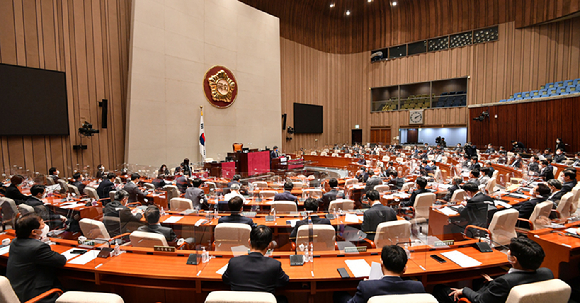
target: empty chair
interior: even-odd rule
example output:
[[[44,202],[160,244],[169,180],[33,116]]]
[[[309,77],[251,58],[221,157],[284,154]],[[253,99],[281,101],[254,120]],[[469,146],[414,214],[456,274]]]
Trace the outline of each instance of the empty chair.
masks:
[[[0,203],[2,211],[2,231],[6,230],[6,225],[10,225],[11,228],[14,229],[14,222],[19,211],[17,206],[13,199],[8,198],[4,197],[0,197]]]
[[[171,199],[180,197],[180,193],[176,185],[165,185],[162,189],[166,191],[166,197],[167,201],[171,201]]]
[[[18,210],[21,215],[25,215],[33,213],[35,213],[35,209],[33,207],[23,203],[19,205],[17,205]]]
[[[415,213],[414,222],[419,223],[427,221],[429,218],[429,209],[435,201],[436,197],[435,193],[424,193],[416,196],[415,201],[413,206]]]
[[[273,199],[278,192],[273,190],[261,190],[259,193],[260,198],[265,199]]]
[[[193,205],[191,200],[190,199],[182,198],[173,198],[170,200],[170,210],[173,211],[184,211],[189,209],[193,210]]]
[[[214,190],[214,192],[217,188],[216,184],[214,183],[216,182],[212,182],[208,181],[204,183],[206,187],[207,187],[211,190]]]
[[[386,192],[391,190],[389,185],[376,185],[374,188],[374,190],[377,190],[381,195]]]
[[[272,209],[276,211],[277,212],[297,212],[297,205],[295,202],[291,201],[275,201],[270,203]]]
[[[567,87],[566,90],[568,93],[569,94],[573,94],[578,93],[578,87],[574,86],[570,86],[572,87]]]
[[[519,303],[542,302],[568,302],[571,294],[571,287],[563,281],[559,279],[553,279],[549,280],[519,285],[512,288],[505,303]]]
[[[251,230],[251,226],[247,224],[237,223],[221,223],[216,225],[214,233],[215,243],[214,241],[215,251],[231,251],[231,248],[237,246],[248,246],[248,242],[250,235]]]
[[[337,153],[333,153],[332,152],[331,157],[337,157],[340,155]]]
[[[494,189],[497,184],[497,179],[494,177],[489,180],[485,187],[485,191],[490,194],[494,192]]]
[[[164,235],[160,233],[147,232],[139,231],[133,231],[130,235],[130,240],[133,247],[147,247],[152,248],[155,246],[168,246],[167,241]]]
[[[354,202],[353,200],[345,199],[337,199],[335,200],[330,202],[328,210],[330,211],[333,210],[339,210],[337,209],[346,210],[353,210],[354,208]]]
[[[411,228],[411,222],[404,220],[398,220],[394,221],[390,221],[381,223],[377,226],[375,237],[374,239],[375,247],[380,248],[386,245],[396,245],[399,243],[406,243],[410,242]]]
[[[450,202],[460,202],[464,200],[466,196],[466,192],[462,189],[458,189],[454,191],[452,196],[450,200]]]
[[[90,198],[97,200],[99,200],[99,197],[96,191],[96,189],[86,186],[83,191],[84,191],[84,194],[88,196]]]
[[[353,185],[358,183],[358,179],[354,178],[350,179],[347,179],[345,182],[345,187],[350,186],[348,185]]]
[[[557,93],[560,95],[568,95],[569,93],[569,92],[566,87],[558,87],[557,89]]]
[[[547,83],[545,86],[546,89],[555,88],[555,87],[554,83]]]
[[[335,250],[335,240],[336,236],[334,227],[330,225],[322,224],[313,224],[313,237],[312,239],[314,251],[322,251]],[[309,225],[303,225],[298,228],[296,239],[296,247],[298,247],[302,244],[307,245],[309,242]]]
[[[45,175],[45,180],[47,185],[54,185],[55,183],[53,179],[49,177],[46,177]]]
[[[303,188],[303,185],[305,185],[301,182],[292,182],[294,190],[295,189],[299,189]]]
[[[580,85],[580,78],[573,80],[573,85],[576,86]]]
[[[522,95],[522,99],[531,99],[531,93],[529,92],[523,92]]]
[[[66,193],[69,192],[68,184],[63,180],[62,179],[58,179],[57,181],[61,188],[60,192],[62,193]]]
[[[389,303],[393,302],[402,303],[438,303],[437,299],[433,295],[426,293],[419,293],[417,294],[390,295],[384,295],[371,297],[367,302],[370,303]]]
[[[550,201],[546,201],[535,205],[534,210],[530,216],[529,220],[518,218],[519,221],[523,221],[528,223],[530,227],[530,230],[538,229],[542,227],[538,226],[537,227],[536,220],[540,217],[549,217],[553,204],[554,203]]]
[[[111,238],[103,222],[90,219],[84,218],[79,221],[79,223],[82,233],[86,238],[91,239],[103,239],[108,240]]]
[[[302,192],[302,196],[305,197],[317,198],[321,198],[322,196],[322,190],[320,189],[304,189]]]
[[[206,298],[205,303],[277,303],[276,298],[273,294],[265,292],[243,291],[211,291]]]
[[[564,82],[562,81],[557,81],[559,82],[555,82],[554,85],[556,88],[559,88],[564,86]]]
[[[538,98],[540,95],[539,90],[533,90],[535,91],[531,91],[530,94],[530,98]]]
[[[549,88],[548,91],[548,96],[553,96],[558,95],[557,90],[556,88]]]
[[[407,191],[413,187],[414,186],[414,182],[408,182],[404,183],[401,189],[403,191]]]
[[[56,303],[118,303],[122,303],[124,302],[121,296],[113,293],[84,292],[82,291],[67,291],[56,300]]]
[[[253,187],[256,188],[260,189],[263,188],[268,188],[268,186],[267,182],[263,181],[256,181],[252,183]]]
[[[560,214],[560,218],[564,218],[566,219],[570,217],[572,212],[575,211],[576,207],[573,203],[574,202],[574,193],[571,192],[567,193],[563,196],[558,204],[556,211]]]
[[[73,185],[69,185],[71,184],[67,185],[68,187],[68,192],[77,196],[78,197],[82,196],[81,195],[77,187]]]
[[[523,99],[523,94],[520,92],[514,94],[514,98],[515,100],[519,100]]]
[[[507,100],[508,99],[503,99],[498,102],[506,102]]]
[[[564,81],[563,82],[563,86],[566,87],[575,86],[574,81],[575,80],[566,80]]]
[[[390,156],[386,155],[382,157],[382,161],[386,162],[390,161]]]
[[[488,229],[490,232],[492,241],[492,246],[505,245],[509,245],[511,238],[517,237],[517,234],[515,230],[515,227],[518,220],[519,212],[514,209],[504,209],[506,210],[499,211],[494,214]]]
[[[534,98],[547,97],[548,95],[548,90],[546,89],[541,89],[540,91],[539,89],[539,93],[536,97],[532,97]]]

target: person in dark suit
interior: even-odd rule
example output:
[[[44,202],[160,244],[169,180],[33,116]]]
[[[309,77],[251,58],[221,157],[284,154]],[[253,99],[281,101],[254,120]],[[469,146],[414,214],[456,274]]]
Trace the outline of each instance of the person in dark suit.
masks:
[[[98,195],[100,199],[108,199],[109,197],[109,192],[113,190],[115,190],[114,180],[116,176],[114,172],[110,172],[106,175],[106,179],[103,180],[99,185],[96,190]]]
[[[547,182],[548,187],[551,191],[551,195],[546,199],[554,202],[554,208],[556,208],[560,200],[564,194],[565,193],[561,191],[562,187],[562,183],[558,180],[556,179],[552,179]]]
[[[361,230],[367,234],[366,238],[370,240],[374,240],[376,229],[379,224],[384,222],[397,220],[396,212],[390,207],[382,205],[380,201],[380,195],[378,191],[374,190],[370,190],[367,194],[371,208],[364,212],[362,225],[361,226]]]
[[[511,165],[511,167],[518,168],[518,169],[522,168],[522,159],[520,153],[516,154],[514,162]]]
[[[318,203],[314,198],[309,198],[305,200],[304,205],[306,211],[310,211],[314,213],[318,211],[319,207]],[[297,232],[300,226],[308,224],[308,218],[303,220],[297,221],[290,235],[290,240],[295,240]],[[331,223],[329,219],[323,218],[313,214],[309,216],[313,224],[326,224],[330,225]]]
[[[575,155],[575,159],[572,165],[574,167],[580,167],[580,152],[577,152]]]
[[[240,214],[243,204],[243,200],[240,196],[235,196],[228,201],[228,206],[230,211],[232,215],[219,218],[218,223],[238,223],[247,224],[251,226],[252,228],[256,226],[252,219],[245,217]]]
[[[452,181],[452,186],[448,189],[448,193],[444,196],[443,200],[447,201],[448,202],[450,201],[453,195],[456,190],[460,189],[461,184],[463,181],[463,179],[459,177],[454,177]]]
[[[382,180],[376,176],[375,177],[374,172],[371,168],[368,173],[369,175],[369,177],[366,182],[365,189],[364,188],[365,193],[373,189],[376,185],[380,185],[382,184]]]
[[[140,190],[136,183],[138,183],[141,176],[137,173],[133,173],[130,177],[130,181],[126,183],[123,189],[127,192],[129,193],[128,202],[128,203],[132,203],[142,201],[144,201],[146,194]]]
[[[491,143],[489,143],[487,147],[487,148],[484,153],[487,154],[494,154],[496,152]]]
[[[533,157],[532,155],[530,162],[528,166],[528,171],[530,175],[539,175],[540,173],[539,161],[539,157],[535,155]]]
[[[31,196],[23,203],[34,208],[36,214],[40,216],[44,221],[50,225],[51,229],[61,228],[63,223],[66,222],[67,218],[61,215],[55,214],[50,208],[46,207],[42,200],[45,196],[45,186],[38,184],[34,184],[30,190]]]
[[[557,149],[559,150],[556,150],[556,154],[553,159],[553,163],[561,164],[567,159],[562,150],[561,149]]]
[[[355,296],[351,297],[345,292],[335,292],[333,296],[334,303],[366,303],[372,296],[403,294],[425,293],[425,289],[420,281],[404,280],[400,277],[406,272],[407,255],[404,249],[396,245],[387,245],[382,248],[381,257],[381,269],[383,274],[383,278],[376,280],[366,280],[359,282]]]
[[[478,156],[474,156],[472,157],[471,158],[471,165],[469,169],[473,171],[474,170],[481,170],[481,166],[479,162],[478,164]]]
[[[143,211],[140,209],[134,209],[133,211],[126,206],[125,205],[129,196],[129,195],[125,190],[121,189],[121,190],[116,191],[114,199],[110,202],[106,204],[103,211],[103,215],[111,217],[118,217],[120,220],[120,227],[118,223],[113,225],[106,225],[107,230],[108,230],[112,237],[125,232],[125,227],[128,222],[140,222],[141,220]]]
[[[51,167],[48,172],[49,174],[49,176],[47,176],[53,180],[55,184],[58,184],[58,182],[57,182],[59,178],[59,172],[57,168],[55,167]]]
[[[565,194],[571,191],[577,185],[576,174],[576,170],[572,168],[568,168],[563,171],[564,177],[564,182],[562,186],[562,191],[564,191],[564,195]]]
[[[556,141],[556,149],[554,150],[558,150],[559,149],[563,151],[564,153],[565,151],[565,146],[566,144],[562,142],[561,138],[557,138]]]
[[[430,192],[426,189],[427,183],[427,179],[426,179],[422,177],[418,177],[416,180],[416,184],[418,189],[412,192],[408,202],[404,203],[400,203],[404,206],[413,206],[417,195]]]
[[[147,222],[147,225],[140,226],[138,229],[139,231],[155,233],[161,234],[165,237],[167,242],[170,243],[176,242],[177,237],[172,228],[159,225],[160,216],[160,212],[159,208],[155,205],[151,205],[147,207],[144,213],[145,218]]]
[[[191,186],[191,182],[187,176],[183,174],[183,170],[181,168],[177,169],[176,167],[175,173],[176,177],[175,180],[175,184],[180,192],[181,194],[186,193],[186,190]]]
[[[293,189],[293,185],[292,182],[285,182],[284,187],[284,192],[282,193],[277,193],[274,197],[274,201],[292,201],[296,202],[297,201],[297,197],[291,194],[291,190]]]
[[[539,176],[543,178],[545,180],[543,181],[548,181],[554,179],[553,167],[551,166],[549,161],[547,160],[541,160],[541,168]]]
[[[192,183],[193,187],[188,187],[185,193],[184,198],[189,199],[192,201],[192,206],[193,204],[194,209],[209,209],[209,205],[205,196],[203,189],[200,188],[202,181],[201,179],[194,179]]]
[[[344,193],[340,193],[337,188],[338,186],[338,182],[336,178],[333,178],[329,179],[328,184],[331,189],[323,195],[321,199],[319,201],[319,207],[326,212],[328,209],[330,203],[338,198],[345,198]]]
[[[480,174],[480,171],[477,169],[473,169],[475,170],[471,170],[470,173],[468,182],[472,182],[478,185],[477,186],[481,185],[480,184],[479,178]]]
[[[279,157],[278,148],[277,146],[274,146],[272,151],[270,153],[270,158],[272,159],[277,158]]]
[[[31,214],[18,218],[16,225],[16,237],[10,245],[10,252],[7,263],[6,276],[9,280],[14,291],[21,302],[27,301],[53,288],[62,288],[57,278],[57,273],[56,269],[64,266],[66,262],[66,258],[62,255],[56,252],[52,251],[50,246],[39,240],[42,236],[47,227],[42,219],[35,214]],[[57,293],[37,302],[54,302],[58,297]]]
[[[472,182],[468,182],[461,188],[465,190],[468,199],[463,208],[459,212],[459,216],[454,220],[456,225],[462,233],[466,225],[473,225],[485,228],[487,228],[487,213],[488,209],[486,201],[493,202],[492,198],[480,192],[477,184]]]
[[[390,178],[388,184],[391,185],[393,185],[397,190],[401,190],[405,182],[406,181],[402,178],[399,178],[398,176],[398,172],[394,169],[393,169],[389,172],[389,176]]]
[[[525,201],[519,203],[512,208],[518,210],[519,214],[519,218],[529,219],[536,205],[539,203],[546,201],[550,194],[550,188],[544,183],[539,183],[534,189],[536,196],[532,199]]]
[[[554,278],[551,270],[547,268],[540,268],[545,256],[545,254],[541,246],[532,240],[525,237],[518,238],[512,238],[509,247],[507,258],[512,267],[505,275],[492,279],[487,275],[483,275],[487,282],[480,289],[476,291],[468,287],[460,289],[448,287],[444,285],[436,285],[433,294],[440,303],[450,303],[455,301],[459,298],[464,297],[473,303],[505,303],[512,288],[519,285],[548,280]]]
[[[241,177],[240,175],[236,174],[236,176],[235,174],[230,182],[228,182],[227,187],[230,188],[231,188],[231,185],[236,184],[240,186],[240,188],[242,184],[239,181]]]
[[[105,177],[106,177],[105,170],[105,169],[104,165],[100,164],[97,167],[97,171],[95,176],[97,180],[98,179],[101,179]]]
[[[5,189],[5,197],[12,199],[18,205],[25,202],[27,199],[28,201],[29,196],[22,194],[19,189],[18,186],[20,186],[24,180],[24,177],[20,175],[13,175],[10,180],[11,184]]]
[[[517,152],[523,152],[525,149],[525,147],[523,143],[518,141],[512,141],[512,151]]]
[[[81,195],[84,193],[85,184],[82,183],[84,179],[81,173],[78,172],[74,174],[73,175],[72,177],[74,180],[71,184],[76,187]]]
[[[271,246],[272,240],[272,233],[271,229],[263,225],[252,229],[249,240],[251,248],[249,254],[235,257],[229,260],[227,269],[222,276],[222,280],[225,284],[229,285],[232,291],[253,291],[275,293],[276,288],[283,287],[289,282],[289,278],[282,268],[280,261],[264,256],[267,250]],[[277,297],[278,302],[287,302],[287,298]]]
[[[152,180],[152,183],[155,187],[157,189],[163,188],[163,187],[168,184],[164,181],[165,175],[161,174],[158,174],[156,178]]]

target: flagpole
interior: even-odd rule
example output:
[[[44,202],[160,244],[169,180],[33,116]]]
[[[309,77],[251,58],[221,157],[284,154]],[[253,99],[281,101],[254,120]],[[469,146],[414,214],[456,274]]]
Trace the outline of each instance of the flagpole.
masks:
[[[203,105],[200,105],[200,115],[201,113],[200,122],[200,126],[199,143],[200,153],[202,157],[202,162],[204,162],[206,157],[205,140],[205,126],[203,120]],[[203,144],[202,141],[202,137],[203,139]]]

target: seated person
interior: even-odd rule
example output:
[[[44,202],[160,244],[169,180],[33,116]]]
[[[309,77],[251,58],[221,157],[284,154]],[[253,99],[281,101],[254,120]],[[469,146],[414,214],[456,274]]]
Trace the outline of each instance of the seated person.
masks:
[[[18,205],[25,202],[30,197],[21,193],[19,187],[22,183],[24,181],[24,177],[20,175],[13,175],[10,180],[11,184],[5,189],[5,197],[12,199]]]
[[[182,169],[180,168],[176,168],[175,173],[176,177],[175,180],[175,184],[180,192],[182,194],[186,192],[187,188],[191,186],[191,184],[188,177],[184,174]]]
[[[292,201],[297,202],[297,197],[291,194],[291,190],[293,189],[293,183],[288,181],[284,183],[284,192],[282,193],[277,193],[274,197],[274,201]]]
[[[491,143],[489,144],[488,144],[487,148],[484,153],[487,154],[491,154],[495,153],[495,149],[493,147]]]
[[[48,177],[52,179],[55,185],[59,183],[57,182],[59,178],[59,172],[57,168],[55,167],[51,167],[49,170],[49,175]]]
[[[52,250],[50,246],[40,240],[48,231],[48,226],[46,226],[42,218],[35,214],[30,214],[18,218],[15,225],[16,237],[10,245],[10,252],[7,263],[6,271],[6,275],[16,295],[21,302],[25,302],[54,288],[63,288],[57,278],[57,268],[63,267],[66,263],[66,257]],[[49,296],[40,302],[55,302],[59,295],[54,294]]]
[[[229,260],[227,269],[222,276],[223,282],[228,285],[232,291],[253,291],[275,293],[276,289],[284,286],[289,282],[289,278],[282,268],[280,261],[269,257],[265,257],[266,252],[272,243],[272,230],[263,224],[251,230],[249,243],[251,247],[249,254],[235,257]],[[278,302],[288,301],[277,297]]]
[[[485,163],[485,167],[489,168],[487,173],[490,178],[494,177],[493,176],[493,172],[494,174],[495,170],[492,166],[491,163],[492,165],[491,161],[486,161]]]
[[[135,209],[132,211],[126,205],[129,195],[126,191],[121,189],[116,192],[113,200],[107,204],[104,208],[103,213],[104,216],[119,217],[120,218],[121,226],[116,225],[114,226],[106,226],[109,231],[113,237],[125,231],[120,227],[125,225],[129,222],[140,222],[141,220],[143,211],[139,209]]]
[[[85,186],[82,182],[84,181],[84,179],[81,173],[77,172],[78,173],[73,174],[72,178],[74,179],[74,182],[70,183],[73,185],[77,188],[80,194],[83,195]]]
[[[305,200],[304,205],[305,210],[315,213],[318,211],[318,203],[314,198],[309,198]],[[297,221],[290,235],[290,240],[295,240],[299,227],[303,225],[308,225],[308,218],[300,221]],[[313,224],[326,224],[330,225],[331,223],[329,219],[318,217],[320,216],[311,214],[310,219]]]
[[[209,205],[205,196],[204,190],[200,188],[202,181],[201,179],[195,178],[192,183],[193,186],[188,188],[185,192],[184,198],[188,199],[192,201],[192,205],[195,210],[204,209],[209,209]]]
[[[159,189],[163,188],[163,187],[168,184],[164,181],[165,175],[162,174],[158,174],[156,178],[152,180],[152,183],[155,187],[155,189]]]
[[[482,167],[480,171],[480,176],[478,179],[479,185],[483,185],[485,186],[489,182],[490,178],[488,175],[489,169],[488,167]]]
[[[518,210],[519,214],[519,218],[529,219],[536,205],[539,203],[546,201],[550,194],[550,189],[547,184],[543,183],[539,183],[534,189],[535,197],[532,199],[518,203],[518,204],[512,207],[517,210]]]
[[[219,218],[218,223],[241,223],[250,225],[252,228],[255,227],[255,224],[251,218],[244,217],[240,214],[243,205],[243,201],[241,197],[236,196],[228,200],[228,205],[231,215],[222,217]]]
[[[139,178],[140,180],[140,175],[137,173],[133,173],[130,177],[130,181],[128,181],[125,185],[123,189],[129,193],[128,202],[128,203],[132,203],[142,201],[146,200],[145,199],[146,193],[142,192],[138,186]]]
[[[318,202],[321,209],[326,212],[328,209],[330,203],[338,198],[342,198],[341,199],[345,197],[344,193],[338,191],[337,186],[338,188],[338,180],[335,178],[331,178],[328,182],[329,187],[331,188],[328,192],[324,193],[322,197]]]
[[[371,169],[369,169],[368,173],[369,177],[366,182],[366,183],[364,191],[365,193],[373,189],[377,185],[382,185],[382,180],[373,173],[375,172]]]
[[[380,195],[377,190],[372,190],[367,193],[367,197],[369,200],[370,208],[364,212],[362,225],[361,226],[361,230],[367,234],[366,238],[370,240],[374,240],[376,229],[379,224],[384,222],[397,220],[396,212],[390,207],[382,205],[380,201]]]
[[[406,270],[406,266],[408,259],[405,250],[399,246],[395,245],[387,245],[382,248],[381,257],[381,269],[384,277],[379,280],[366,280],[359,282],[355,295],[352,297],[345,292],[337,292],[333,295],[334,303],[365,303],[373,296],[404,294],[425,293],[425,289],[420,281],[404,280],[401,277]]]
[[[64,216],[56,214],[49,208],[45,206],[44,201],[41,200],[45,198],[45,186],[38,184],[34,184],[30,190],[31,195],[24,203],[34,208],[36,214],[42,217],[45,223],[49,223],[51,229],[59,228],[62,227],[62,223],[66,222],[67,218]]]
[[[539,177],[541,177],[545,180],[543,181],[548,181],[552,179],[554,179],[553,166],[551,166],[549,160],[541,160],[540,172]]]
[[[492,280],[488,275],[484,275],[487,281],[483,287],[476,291],[466,287],[460,289],[452,288],[442,285],[436,285],[434,289],[434,295],[440,303],[450,303],[456,301],[460,298],[464,297],[473,303],[505,303],[512,288],[519,285],[548,280],[554,278],[550,269],[546,268],[540,268],[545,256],[545,254],[541,246],[532,240],[525,237],[520,237],[511,239],[507,256],[508,261],[512,267],[506,274]]]
[[[99,185],[96,190],[98,195],[100,199],[109,199],[109,193],[110,191],[114,191],[115,189],[114,181],[116,177],[115,173],[111,172],[110,172],[106,175],[106,179],[103,179],[103,180]]]
[[[475,156],[471,157],[471,165],[469,169],[473,171],[474,170],[480,170],[481,168],[480,162],[479,164],[478,161],[478,156]]]
[[[556,154],[553,159],[553,163],[561,164],[567,159],[565,155],[564,154],[562,149],[558,149],[557,151],[556,149]]]
[[[506,154],[507,156],[507,152],[503,146],[500,146],[498,153],[505,156]]]
[[[426,187],[428,183],[426,178],[421,177],[416,178],[416,183],[417,189],[412,192],[408,202],[404,203],[400,203],[404,206],[413,206],[417,195],[424,193],[428,193],[431,192],[427,190]]]
[[[163,226],[161,226],[159,222],[160,216],[160,212],[159,208],[155,205],[151,205],[147,207],[144,213],[145,218],[147,222],[147,225],[144,225],[138,228],[139,231],[155,233],[158,233],[163,235],[168,243],[176,242],[177,237],[172,228]]]
[[[516,154],[514,162],[510,166],[516,168],[521,169],[523,164],[521,155],[519,154],[520,153]]]
[[[480,184],[479,178],[480,174],[480,171],[476,169],[472,170],[471,169],[468,182],[472,182],[478,185],[477,186],[481,185]]]
[[[556,208],[560,200],[564,194],[565,193],[561,191],[562,187],[562,183],[558,180],[556,179],[552,179],[547,182],[547,184],[551,192],[547,200],[554,202],[554,209]]]
[[[465,190],[468,200],[461,204],[465,206],[459,211],[459,216],[455,219],[455,223],[461,230],[463,232],[464,227],[468,225],[475,225],[480,227],[487,228],[487,215],[488,209],[486,201],[493,202],[492,198],[480,192],[477,184],[473,182],[468,182],[461,188]]]
[[[575,155],[575,159],[572,165],[574,167],[580,167],[580,152],[577,152]]]
[[[443,199],[444,200],[448,202],[450,201],[453,196],[454,193],[458,188],[459,190],[461,185],[463,181],[464,180],[460,177],[454,177],[452,180],[452,185],[448,190],[448,192]]]
[[[539,157],[535,155],[531,157],[529,165],[528,164],[528,169],[529,175],[538,175],[540,174]]]
[[[390,178],[388,184],[390,185],[394,185],[394,186],[397,190],[401,190],[405,182],[406,181],[402,178],[399,178],[398,176],[398,172],[394,169],[389,172],[389,174]]]
[[[235,183],[234,182],[231,186],[230,184],[230,192],[225,195],[224,198],[225,201],[229,201],[234,197],[240,197],[243,201],[244,204],[246,204],[246,201],[242,194],[240,192],[240,185]]]
[[[576,174],[576,170],[573,168],[567,168],[563,171],[564,177],[564,182],[562,185],[562,191],[564,191],[564,194],[572,191],[573,188],[577,185]]]

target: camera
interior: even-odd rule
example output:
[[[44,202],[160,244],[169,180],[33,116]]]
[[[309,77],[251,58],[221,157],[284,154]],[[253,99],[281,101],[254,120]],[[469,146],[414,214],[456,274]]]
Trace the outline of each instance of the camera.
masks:
[[[79,134],[85,136],[92,136],[97,133],[99,133],[99,130],[95,129],[92,128],[92,124],[89,124],[91,123],[85,121],[82,126],[83,127],[79,128]]]

